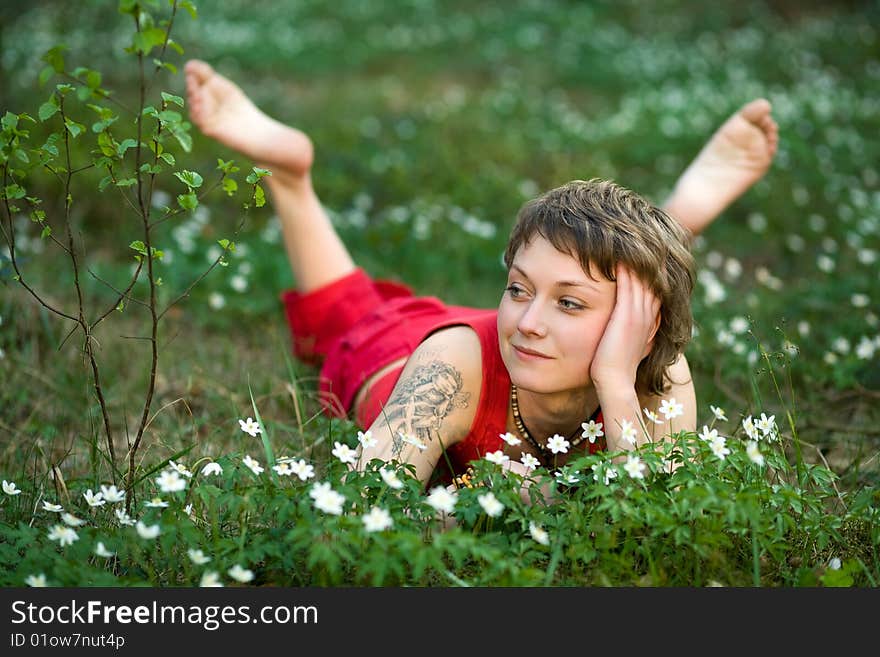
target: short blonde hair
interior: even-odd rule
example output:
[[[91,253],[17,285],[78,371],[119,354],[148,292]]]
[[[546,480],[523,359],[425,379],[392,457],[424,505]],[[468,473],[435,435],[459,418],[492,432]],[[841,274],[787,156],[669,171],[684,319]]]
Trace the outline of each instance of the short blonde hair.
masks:
[[[694,260],[690,250],[688,233],[669,215],[626,188],[609,181],[594,179],[589,181],[575,180],[547,192],[522,206],[512,230],[504,256],[505,263],[509,269],[517,252],[537,235],[549,241],[555,248],[578,259],[587,275],[594,279],[593,271],[614,282],[616,263],[623,263],[651,288],[661,303],[661,319],[651,352],[638,366],[636,388],[640,393],[661,394],[669,388],[667,369],[680,355],[691,338],[693,321],[690,302],[694,281]]]

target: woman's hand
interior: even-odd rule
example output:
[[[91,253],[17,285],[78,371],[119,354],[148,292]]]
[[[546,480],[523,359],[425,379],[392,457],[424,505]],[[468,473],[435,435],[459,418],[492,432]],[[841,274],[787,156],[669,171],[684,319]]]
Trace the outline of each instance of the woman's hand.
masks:
[[[590,370],[591,379],[598,391],[625,388],[632,389],[635,384],[638,365],[650,352],[660,321],[660,301],[640,279],[621,263],[616,266],[617,291],[615,305],[593,359]]]

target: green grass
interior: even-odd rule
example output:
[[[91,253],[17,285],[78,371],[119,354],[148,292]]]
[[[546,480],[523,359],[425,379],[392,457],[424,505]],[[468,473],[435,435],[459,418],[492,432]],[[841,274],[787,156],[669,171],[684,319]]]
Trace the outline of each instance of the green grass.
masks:
[[[303,482],[251,477],[238,458],[246,453],[265,462],[264,445],[239,431],[237,419],[259,414],[274,454],[308,458],[322,477],[334,477],[333,442],[355,440],[354,425],[321,416],[314,393],[316,371],[292,360],[278,294],[292,283],[270,205],[241,211],[250,163],[239,161],[239,193],[231,199],[217,189],[197,210],[164,223],[157,232],[160,301],[170,301],[209,265],[208,255],[244,221],[234,252],[162,320],[158,384],[137,466],[139,478],[171,459],[191,465],[208,458],[224,462],[223,482],[192,484],[162,513],[141,505],[155,495],[154,472],[139,485],[133,515],[162,524],[161,549],[153,551],[129,528],[115,526],[107,508],[89,510],[80,494],[122,477],[128,463],[108,466],[101,417],[76,333],[60,347],[70,327],[45,311],[14,282],[8,262],[0,259],[0,473],[26,492],[0,498],[2,563],[14,564],[33,543],[23,567],[3,569],[0,581],[12,586],[41,571],[55,584],[147,583],[164,586],[197,583],[203,571],[189,562],[184,547],[201,545],[220,574],[239,561],[264,584],[476,584],[875,585],[880,578],[875,492],[880,478],[880,278],[880,177],[876,88],[878,3],[747,2],[706,7],[705,3],[435,2],[252,3],[230,1],[203,7],[197,21],[180,11],[173,32],[186,54],[166,58],[177,67],[189,56],[205,58],[237,82],[271,115],[304,128],[318,145],[314,184],[358,262],[376,276],[395,278],[453,303],[494,306],[504,282],[500,255],[517,209],[530,196],[574,178],[609,177],[659,202],[716,125],[742,103],[759,94],[770,99],[780,126],[781,148],[769,175],[721,216],[694,245],[701,276],[693,300],[698,332],[687,352],[697,384],[699,425],[711,423],[710,403],[726,409],[730,422],[717,425],[735,451],[725,463],[708,456],[671,480],[655,473],[646,488],[622,474],[612,487],[582,486],[556,507],[527,509],[509,499],[505,516],[491,524],[473,499],[464,501],[472,520],[447,535],[430,530],[414,482],[397,498],[377,482],[342,484],[353,513],[339,518],[315,513]],[[131,39],[132,23],[112,2],[43,4],[3,16],[0,112],[36,114],[59,78],[39,87],[42,52],[64,40],[68,67],[94,67],[123,106],[137,105],[136,65],[123,48]],[[119,455],[140,420],[149,371],[148,314],[131,303],[102,324],[94,335]],[[96,190],[103,175],[90,169],[76,175],[72,220],[93,272],[121,288],[134,262],[129,244],[143,235],[117,189]],[[55,305],[75,309],[69,261],[25,215],[15,219],[20,262],[28,280]],[[772,475],[760,478],[743,453],[742,418],[774,413],[782,436]],[[61,550],[45,536],[55,517],[38,509],[45,498],[91,520],[76,543]],[[173,146],[178,168],[198,171],[213,185],[217,161],[234,155],[195,133],[191,154]],[[55,236],[63,236],[63,189],[51,175],[34,172],[27,193],[41,198]],[[365,534],[358,516],[374,503],[388,506],[396,523],[389,534]],[[86,274],[81,282],[92,308],[111,302],[111,290]],[[185,187],[166,171],[156,187],[171,205]],[[183,95],[182,77],[165,72],[151,90]],[[541,523],[554,537],[548,549],[529,538],[528,521]],[[73,141],[74,168],[89,162],[89,135]],[[120,557],[109,562],[89,556],[97,539],[115,547]],[[71,97],[71,117],[89,127],[96,115]],[[55,128],[39,121],[29,128],[37,145]],[[53,465],[63,474],[70,501],[52,475]],[[179,514],[192,501],[197,523]],[[835,555],[843,560],[840,571],[825,568]],[[513,494],[497,481],[498,497]]]

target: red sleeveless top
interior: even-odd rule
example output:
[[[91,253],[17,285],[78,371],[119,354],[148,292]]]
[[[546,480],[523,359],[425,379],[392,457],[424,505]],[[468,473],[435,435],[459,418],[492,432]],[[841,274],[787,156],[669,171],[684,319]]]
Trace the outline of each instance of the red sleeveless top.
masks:
[[[429,328],[419,339],[419,343],[438,330],[458,325],[467,325],[475,331],[480,341],[482,366],[482,380],[479,400],[470,433],[461,441],[449,447],[447,453],[456,474],[464,473],[470,461],[482,458],[487,453],[504,449],[504,443],[500,436],[506,432],[510,393],[510,378],[500,354],[497,330],[497,310],[475,311],[469,309],[459,316],[451,315]],[[371,386],[368,396],[357,411],[358,423],[366,427],[370,426],[389,397],[402,371],[402,367],[386,373]],[[598,441],[589,445],[589,452],[593,453],[602,448]],[[603,422],[601,410],[597,410],[592,419]],[[446,463],[441,459],[438,470],[448,470]]]

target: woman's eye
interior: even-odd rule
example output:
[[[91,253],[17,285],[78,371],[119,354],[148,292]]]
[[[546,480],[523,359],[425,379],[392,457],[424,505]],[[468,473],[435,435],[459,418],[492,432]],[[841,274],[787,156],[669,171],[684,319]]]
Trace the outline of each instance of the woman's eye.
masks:
[[[524,291],[520,286],[513,284],[507,287],[506,290],[512,298],[516,298],[522,295]]]
[[[579,310],[584,308],[584,306],[578,303],[568,299],[560,299],[559,303],[564,309],[569,310]]]

